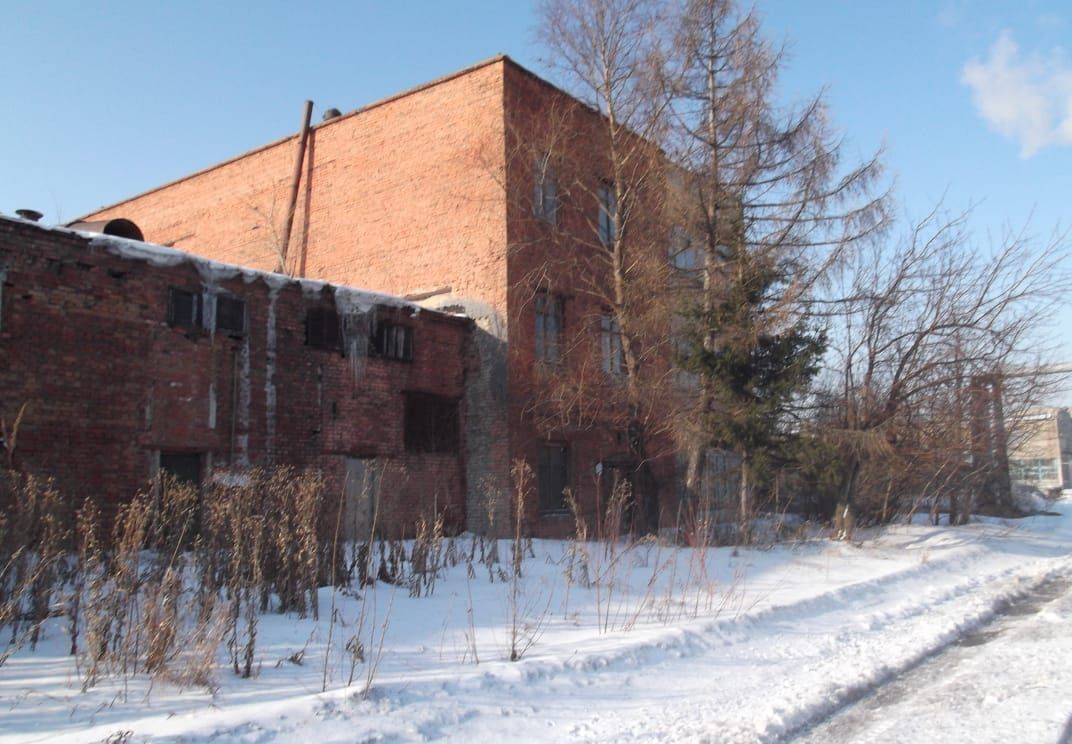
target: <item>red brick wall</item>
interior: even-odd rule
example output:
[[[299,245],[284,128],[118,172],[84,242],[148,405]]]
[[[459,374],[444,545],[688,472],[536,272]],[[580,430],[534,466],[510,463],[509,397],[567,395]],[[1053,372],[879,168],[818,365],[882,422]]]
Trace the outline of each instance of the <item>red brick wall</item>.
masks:
[[[600,322],[612,297],[610,252],[598,241],[598,188],[612,179],[611,165],[605,157],[606,121],[591,109],[523,69],[511,65],[505,70],[507,155],[510,315],[511,451],[536,467],[539,448],[549,442],[569,445],[569,479],[574,498],[591,525],[610,489],[596,466],[600,464],[627,460],[625,379],[603,373]],[[677,495],[673,443],[664,429],[669,419],[657,400],[646,401],[653,431],[646,446],[660,490],[659,499],[664,524],[674,523]],[[543,290],[564,300],[561,363],[543,369],[534,355],[535,293]],[[557,182],[558,208],[553,224],[533,216],[537,158],[546,163]],[[527,518],[542,535],[567,534],[573,527],[572,516],[540,512],[534,492],[529,502]],[[665,251],[656,217],[638,209],[633,215],[633,230],[650,230],[655,237],[653,280],[665,267]],[[644,362],[651,375],[666,377],[669,368],[665,361],[649,358]],[[645,342],[647,349],[664,342],[661,329]],[[636,289],[629,300],[638,305]],[[648,146],[638,139],[640,149]]]
[[[476,320],[472,369],[465,388],[468,451],[466,460],[467,508],[470,529],[486,530],[490,519],[500,530],[509,518],[511,462],[522,457],[535,470],[539,443],[553,439],[571,443],[572,484],[586,511],[595,509],[594,465],[622,452],[621,436],[605,418],[599,427],[572,420],[552,431],[532,411],[539,394],[533,356],[533,291],[541,287],[566,296],[566,330],[571,360],[564,373],[583,382],[588,400],[614,399],[614,383],[601,376],[598,328],[603,309],[590,286],[606,281],[595,233],[597,187],[611,173],[586,142],[598,137],[603,122],[591,111],[508,60],[501,57],[315,127],[311,135],[287,267],[299,274],[401,294],[449,286],[452,290],[427,301],[434,307],[461,307]],[[261,268],[274,268],[297,139],[291,137],[85,217],[89,219],[124,217],[136,221],[150,241],[193,247],[209,256]],[[550,148],[567,153],[559,221],[553,230],[532,217],[533,156]],[[531,510],[528,522],[541,534],[558,534],[571,527],[570,521]]]
[[[396,473],[383,488],[385,529],[403,534],[416,519],[438,507],[456,530],[464,523],[464,462],[461,454],[418,454],[405,450],[403,427],[404,393],[415,391],[462,399],[471,324],[466,320],[406,307],[378,307],[377,317],[414,328],[413,361],[399,361],[370,356],[355,370],[350,357],[305,345],[305,313],[312,306],[335,307],[334,287],[305,286],[282,278],[235,271],[212,275],[201,262],[176,256],[159,264],[119,255],[116,248],[140,245],[111,238],[94,239],[6,219],[0,220],[0,271],[5,274],[0,310],[0,414],[10,423],[23,403],[29,404],[19,430],[15,455],[20,469],[52,477],[75,500],[91,495],[111,506],[147,486],[158,451],[202,452],[206,469],[276,464],[321,468],[335,488],[340,487],[346,456],[381,457]],[[169,287],[228,294],[245,299],[248,332],[239,336],[169,326],[167,321]]]
[[[500,59],[318,125],[311,132],[287,267],[298,275],[400,294],[451,284],[456,295],[482,298],[505,311],[505,210],[502,196],[503,146],[502,74],[505,62]],[[140,225],[147,241],[192,250],[210,257],[260,269],[274,270],[297,145],[296,135],[87,216],[87,220],[124,216]]]
[[[452,290],[429,301],[435,307],[463,308],[478,324],[473,354],[479,359],[466,390],[470,455],[466,460],[470,527],[486,530],[487,499],[505,490],[509,459],[505,403],[508,384],[505,357],[507,297],[504,174],[503,59],[497,59],[314,127],[311,132],[287,267],[294,274],[401,294],[448,287]],[[85,217],[92,220],[121,215],[138,223],[149,241],[197,251],[206,256],[263,269],[274,269],[296,148],[294,136]]]

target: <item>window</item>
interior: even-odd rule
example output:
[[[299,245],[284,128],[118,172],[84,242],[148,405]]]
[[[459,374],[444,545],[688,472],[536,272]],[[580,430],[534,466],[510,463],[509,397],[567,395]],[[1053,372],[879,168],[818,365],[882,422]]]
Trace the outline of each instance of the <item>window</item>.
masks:
[[[201,294],[173,287],[169,287],[168,324],[174,327],[191,328],[201,328],[202,306],[202,298]]]
[[[1056,460],[1049,458],[1029,458],[1010,461],[1010,473],[1013,480],[1030,483],[1036,482],[1057,480],[1058,473]]]
[[[404,442],[406,451],[418,453],[442,453],[457,452],[459,448],[459,421],[457,400],[443,396],[421,393],[405,393],[404,425]]]
[[[563,322],[563,302],[562,297],[545,292],[538,292],[535,298],[535,354],[537,360],[553,364],[559,362],[561,358],[561,337]]]
[[[598,195],[599,204],[598,225],[599,240],[604,247],[611,248],[617,236],[616,231],[615,219],[617,215],[618,208],[616,195],[612,184],[604,184],[599,188]]]
[[[376,355],[389,359],[411,361],[413,357],[413,330],[406,326],[381,321],[376,328],[372,349]]]
[[[603,315],[600,321],[600,329],[602,360],[602,367],[605,373],[618,375],[622,374],[624,367],[624,355],[621,336],[618,321],[615,317],[608,315]]]
[[[242,299],[224,295],[217,295],[216,300],[215,329],[233,334],[244,334],[246,330],[245,303]]]
[[[569,449],[567,444],[546,444],[541,447],[538,458],[537,479],[539,505],[540,511],[560,511],[568,508],[564,492],[569,487]]]
[[[198,488],[201,483],[201,453],[188,453],[160,451],[159,467],[160,473],[167,473],[173,476],[178,483],[191,485]]]
[[[700,378],[697,373],[681,368],[696,351],[693,347],[694,339],[691,335],[687,319],[680,315],[674,315],[671,321],[671,341],[675,363],[674,378],[675,382],[679,387],[693,389],[699,387]]]
[[[539,219],[552,224],[556,223],[558,203],[557,177],[554,171],[544,158],[537,158],[534,164],[534,187],[533,214]]]
[[[341,339],[339,317],[337,311],[333,309],[317,308],[311,308],[307,310],[305,326],[306,330],[306,345],[317,348],[332,350],[341,350]]]
[[[671,230],[669,250],[671,265],[679,271],[687,273],[697,272],[703,268],[703,254],[701,249],[693,243],[691,236],[682,227],[675,227]]]

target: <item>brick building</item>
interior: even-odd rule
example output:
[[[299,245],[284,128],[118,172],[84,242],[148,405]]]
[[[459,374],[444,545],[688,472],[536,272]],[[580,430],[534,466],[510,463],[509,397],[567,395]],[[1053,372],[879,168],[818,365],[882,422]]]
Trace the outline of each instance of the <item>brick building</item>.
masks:
[[[422,308],[394,297],[213,262],[186,253],[119,237],[43,227],[30,222],[0,217],[0,414],[9,426],[26,403],[13,454],[21,471],[52,476],[61,490],[76,500],[85,495],[102,496],[105,509],[143,489],[160,467],[194,482],[251,466],[317,467],[326,477],[330,495],[349,490],[356,526],[371,513],[370,493],[359,488],[366,475],[380,477],[381,518],[387,532],[406,533],[415,520],[439,510],[453,530],[464,527],[463,396],[468,367],[471,320]]]
[[[608,228],[608,165],[583,143],[604,125],[598,114],[502,55],[312,127],[301,166],[294,228],[287,246],[282,246],[279,227],[287,210],[299,137],[290,136],[83,217],[87,222],[125,217],[137,223],[150,241],[256,269],[273,270],[283,261],[290,275],[363,286],[409,298],[423,306],[463,313],[474,320],[474,373],[464,392],[466,519],[471,530],[495,529],[510,518],[511,463],[526,461],[537,478],[525,517],[536,534],[564,534],[574,527],[562,493],[567,486],[587,512],[594,513],[607,490],[608,474],[631,468],[624,453],[628,432],[541,415],[536,389],[569,368],[594,370],[584,395],[597,402],[612,397],[622,345],[598,300],[581,286],[577,261],[596,254]],[[670,447],[662,447],[652,464],[659,474],[659,508],[671,520],[676,506],[676,462]],[[569,158],[540,157],[555,150],[555,140],[568,146]],[[583,280],[605,281],[597,269]]]
[[[1055,490],[1066,489],[1072,486],[1072,417],[1068,408],[1047,407],[1032,410],[1022,415],[1014,422],[1019,434],[1017,446],[1009,453],[1009,465],[1012,479],[1035,486],[1043,490]]]

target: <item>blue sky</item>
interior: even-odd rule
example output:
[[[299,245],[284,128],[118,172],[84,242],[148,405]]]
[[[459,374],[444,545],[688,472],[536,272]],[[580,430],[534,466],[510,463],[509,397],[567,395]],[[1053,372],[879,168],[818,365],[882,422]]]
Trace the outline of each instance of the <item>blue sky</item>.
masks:
[[[532,41],[536,16],[529,2],[518,0],[439,2],[263,2],[202,2],[4,0],[5,35],[0,54],[5,90],[0,122],[0,213],[31,206],[45,213],[47,222],[65,221],[297,130],[304,99],[314,100],[316,121],[327,106],[347,111],[503,51],[538,73],[546,74],[542,50]],[[843,134],[848,156],[865,156],[881,145],[903,209],[918,216],[940,199],[954,212],[976,204],[973,223],[980,236],[1028,223],[1040,237],[1072,222],[1068,183],[1072,168],[1072,7],[1063,1],[975,2],[967,0],[834,1],[760,0],[768,35],[789,45],[782,89],[787,101],[825,89],[835,124]],[[1072,312],[1061,320],[1072,337]],[[1072,342],[1066,340],[1064,356],[1072,360]]]

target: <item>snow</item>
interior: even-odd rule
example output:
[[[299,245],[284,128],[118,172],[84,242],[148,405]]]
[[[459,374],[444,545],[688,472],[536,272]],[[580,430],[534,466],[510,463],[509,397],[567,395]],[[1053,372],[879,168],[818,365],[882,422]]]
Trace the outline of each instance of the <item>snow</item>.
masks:
[[[392,307],[407,308],[414,313],[420,312],[421,306],[397,296],[360,288],[332,284],[323,281],[292,277],[282,274],[253,269],[239,265],[213,260],[173,248],[122,237],[73,229],[60,226],[48,226],[1,214],[6,219],[33,225],[37,229],[81,236],[89,240],[92,247],[110,252],[114,255],[160,267],[171,267],[187,262],[192,263],[206,285],[214,285],[241,275],[246,284],[260,280],[277,291],[290,282],[298,281],[305,297],[317,297],[327,287],[335,287],[336,301],[342,311],[349,309],[360,309],[365,312],[377,305]]]
[[[412,598],[406,588],[381,583],[360,592],[335,594],[336,623],[329,633],[331,589],[320,590],[320,622],[274,614],[262,616],[258,630],[258,675],[247,681],[232,675],[222,648],[215,690],[179,687],[141,677],[106,680],[84,693],[59,620],[34,653],[25,648],[0,667],[0,742],[85,742],[129,731],[129,741],[673,741],[755,742],[804,735],[815,741],[1057,741],[1072,713],[1067,691],[1072,683],[1072,502],[1049,505],[1056,514],[1013,521],[979,520],[965,527],[899,526],[861,534],[855,545],[818,539],[749,549],[692,550],[648,541],[628,547],[535,540],[517,587],[509,580],[511,543],[498,543],[505,582],[483,563],[460,563],[440,573],[430,596]],[[350,685],[346,645],[363,610],[364,657]],[[520,661],[508,662],[513,624],[524,652]],[[1016,601],[1041,587],[1052,590],[1016,612]],[[455,549],[468,554],[472,537],[458,538]],[[583,587],[582,559],[587,555],[586,574],[599,582]],[[899,678],[913,683],[895,694]],[[954,646],[964,636],[981,642]]]

